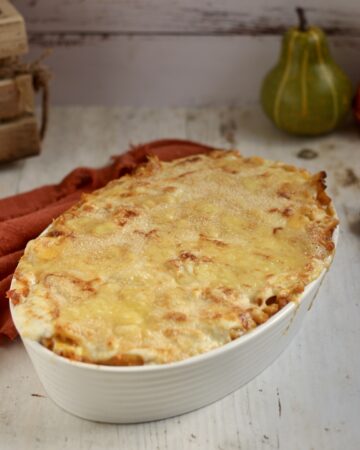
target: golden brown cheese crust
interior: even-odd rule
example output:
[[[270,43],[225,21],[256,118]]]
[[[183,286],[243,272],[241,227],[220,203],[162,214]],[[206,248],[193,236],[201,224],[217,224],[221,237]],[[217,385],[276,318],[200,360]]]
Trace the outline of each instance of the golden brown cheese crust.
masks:
[[[337,224],[329,197],[325,194],[324,171],[313,176],[304,170],[255,157],[246,159],[236,152],[214,151],[208,155],[193,156],[167,163],[152,159],[133,174],[109,183],[105,188],[83,197],[82,201],[54,221],[45,233],[29,243],[16,271],[12,290],[9,295],[15,305],[14,312],[16,323],[22,335],[38,341],[59,354],[75,360],[114,365],[158,364],[181,360],[219,347],[251,330],[265,321],[290,301],[296,300],[310,282],[318,277],[331,261],[334,247],[332,236]]]

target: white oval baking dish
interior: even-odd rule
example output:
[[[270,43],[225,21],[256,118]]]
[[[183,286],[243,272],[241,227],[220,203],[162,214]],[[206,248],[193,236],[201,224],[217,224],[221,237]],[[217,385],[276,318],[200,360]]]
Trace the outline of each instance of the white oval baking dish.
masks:
[[[167,418],[200,408],[224,397],[247,383],[269,366],[289,344],[299,329],[306,313],[311,307],[326,272],[325,270],[320,277],[306,287],[298,302],[291,302],[266,322],[247,334],[219,348],[183,361],[161,365],[123,367],[105,366],[75,362],[57,355],[36,342],[22,337],[23,342],[38,375],[49,397],[64,410],[83,418],[95,421],[118,423],[129,423],[142,422]],[[338,228],[333,236],[336,245],[338,234]]]

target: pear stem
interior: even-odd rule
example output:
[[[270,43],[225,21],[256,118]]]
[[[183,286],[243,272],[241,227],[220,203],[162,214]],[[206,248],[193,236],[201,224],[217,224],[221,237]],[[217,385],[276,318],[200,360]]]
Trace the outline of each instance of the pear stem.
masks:
[[[307,20],[305,14],[304,8],[298,7],[296,9],[297,16],[298,14],[299,24],[299,30],[303,32],[306,32],[308,27]]]

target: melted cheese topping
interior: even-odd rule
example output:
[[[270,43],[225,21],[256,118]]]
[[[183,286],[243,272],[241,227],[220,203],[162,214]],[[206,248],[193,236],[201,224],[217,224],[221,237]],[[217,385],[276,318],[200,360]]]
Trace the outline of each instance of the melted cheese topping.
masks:
[[[308,283],[315,279],[330,262],[333,251],[332,234],[337,224],[330,202],[324,191],[324,172],[313,176],[304,170],[258,158],[243,158],[236,152],[215,151],[210,154],[186,158],[167,163],[153,159],[132,174],[112,182],[102,189],[84,197],[82,201],[54,221],[45,233],[29,243],[16,271],[10,297],[15,305],[14,318],[22,336],[39,341],[58,354],[77,360],[106,364],[144,364],[176,361],[214,349],[240,336],[265,321],[288,302],[297,299]]]

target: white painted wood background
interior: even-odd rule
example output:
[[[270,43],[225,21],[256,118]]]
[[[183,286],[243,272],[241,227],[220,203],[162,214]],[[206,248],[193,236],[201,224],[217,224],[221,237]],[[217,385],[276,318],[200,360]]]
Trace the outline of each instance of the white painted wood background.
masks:
[[[347,72],[355,83],[360,82],[360,0],[270,0],[81,0],[13,0],[14,4],[25,17],[31,45],[31,58],[39,55],[44,48],[53,47],[53,54],[47,60],[53,71],[52,98],[54,104],[65,105],[177,106],[241,105],[257,101],[261,80],[278,58],[281,34],[290,26],[297,24],[294,8],[300,4],[307,10],[310,23],[323,27],[327,33],[335,59]]]
[[[54,108],[42,156],[0,167],[0,196],[5,196],[44,184],[58,181],[76,165],[101,165],[107,162],[110,156],[128,148],[129,144],[165,137],[188,138],[227,148],[236,145],[246,156],[255,154],[303,166],[313,171],[324,169],[329,173],[328,183],[341,220],[340,239],[335,261],[306,320],[303,328],[292,344],[271,367],[242,389],[213,405],[183,416],[151,423],[125,426],[93,423],[76,418],[59,409],[46,395],[36,376],[20,342],[0,347],[0,450],[7,450],[144,450],[272,450],[358,450],[360,446],[360,358],[359,353],[360,331],[360,201],[360,131],[350,126],[331,135],[316,139],[300,139],[287,136],[273,128],[258,109],[148,109],[118,108]],[[316,151],[317,157],[311,160],[298,159],[297,154],[303,147]]]

